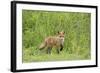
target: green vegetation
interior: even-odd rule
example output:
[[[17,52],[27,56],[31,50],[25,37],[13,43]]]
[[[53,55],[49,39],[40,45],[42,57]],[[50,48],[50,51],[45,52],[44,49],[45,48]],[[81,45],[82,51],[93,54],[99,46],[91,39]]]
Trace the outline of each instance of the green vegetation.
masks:
[[[69,60],[83,60],[90,59],[91,57],[90,53],[91,49],[90,44],[91,40],[90,33],[91,25],[90,27],[91,18],[91,14],[89,13],[70,12],[59,12],[41,11],[23,10],[22,13],[22,23],[23,27],[22,34],[23,34],[22,38],[23,46],[22,44],[23,50],[23,62],[33,62],[48,61],[52,61]],[[64,47],[63,51],[58,54],[56,53],[55,49],[52,49],[52,53],[49,55],[50,54],[46,54],[46,50],[45,49],[41,51],[38,49],[39,45],[43,42],[44,38],[48,37],[49,36],[53,36],[59,31],[63,31],[61,30],[65,31],[65,36]]]

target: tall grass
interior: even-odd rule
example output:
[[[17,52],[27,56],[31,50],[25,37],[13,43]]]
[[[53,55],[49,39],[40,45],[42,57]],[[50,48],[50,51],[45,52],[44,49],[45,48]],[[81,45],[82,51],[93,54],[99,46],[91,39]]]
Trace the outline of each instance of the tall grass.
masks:
[[[23,49],[23,62],[30,62],[47,61],[64,60],[81,60],[90,59],[91,55],[90,54],[91,47],[90,46],[91,42],[90,31],[91,14],[89,13],[70,12],[62,12],[44,11],[39,11],[27,10],[23,10],[22,13],[22,23],[23,27],[22,31],[23,37],[22,35]],[[45,48],[43,51],[39,51],[38,49],[39,45],[43,42],[44,38],[47,38],[45,37],[56,35],[58,31],[63,31],[61,30],[65,31],[64,49],[63,50],[59,55],[55,52],[55,49],[52,50],[52,54],[50,55],[49,55],[45,53]]]

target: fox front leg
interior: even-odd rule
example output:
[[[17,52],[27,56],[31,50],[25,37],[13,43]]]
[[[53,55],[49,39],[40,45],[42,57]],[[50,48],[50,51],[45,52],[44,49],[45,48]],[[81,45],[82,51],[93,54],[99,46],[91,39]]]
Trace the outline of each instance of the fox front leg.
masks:
[[[57,51],[58,55],[60,53],[60,49],[58,47]]]
[[[64,50],[63,49],[63,45],[60,45],[60,51]]]

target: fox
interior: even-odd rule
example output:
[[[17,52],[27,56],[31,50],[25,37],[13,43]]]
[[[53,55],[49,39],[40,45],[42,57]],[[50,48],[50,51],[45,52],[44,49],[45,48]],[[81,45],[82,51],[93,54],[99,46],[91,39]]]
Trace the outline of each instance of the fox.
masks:
[[[44,49],[45,47],[46,49],[47,54],[51,54],[52,47],[53,48],[55,48],[57,53],[59,54],[61,50],[62,52],[64,45],[64,38],[65,34],[64,36],[65,32],[63,31],[59,32],[59,30],[56,36],[50,36],[44,39],[44,40],[39,47],[40,50]]]

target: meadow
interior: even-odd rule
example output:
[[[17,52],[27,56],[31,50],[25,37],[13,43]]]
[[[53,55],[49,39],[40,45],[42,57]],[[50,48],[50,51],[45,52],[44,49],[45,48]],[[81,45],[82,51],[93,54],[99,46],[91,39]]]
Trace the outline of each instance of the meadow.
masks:
[[[84,60],[91,59],[91,35],[91,27],[91,15],[90,13],[68,12],[63,12],[47,11],[43,11],[27,10],[23,10],[22,13],[22,46],[23,54],[22,58],[23,62],[27,63],[30,62],[38,62],[53,61],[76,60]],[[45,49],[41,51],[40,52],[39,48],[38,48],[45,38],[49,36],[53,36],[57,34],[58,31],[62,31],[62,29],[65,33],[64,47],[63,51],[60,52],[60,54],[57,54],[54,47],[52,50],[52,53],[50,54],[46,54],[46,50]]]

